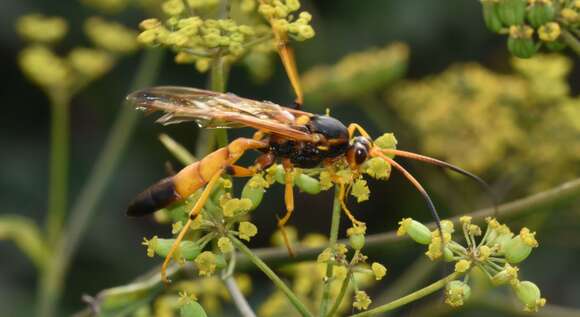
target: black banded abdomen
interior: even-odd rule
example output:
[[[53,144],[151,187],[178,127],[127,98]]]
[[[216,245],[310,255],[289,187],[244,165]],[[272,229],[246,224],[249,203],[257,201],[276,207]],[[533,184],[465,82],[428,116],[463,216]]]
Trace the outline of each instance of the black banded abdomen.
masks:
[[[128,216],[137,217],[148,215],[173,203],[181,199],[181,196],[176,192],[173,177],[167,177],[149,187],[138,195],[130,204],[126,213]]]

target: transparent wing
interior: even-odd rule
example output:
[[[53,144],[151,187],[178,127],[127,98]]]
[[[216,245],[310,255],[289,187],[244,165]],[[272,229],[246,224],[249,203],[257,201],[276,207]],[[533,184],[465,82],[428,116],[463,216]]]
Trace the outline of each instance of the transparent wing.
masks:
[[[165,113],[156,121],[165,125],[191,121],[195,121],[200,127],[209,128],[229,128],[245,126],[283,135],[300,140],[311,140],[312,136],[308,133],[296,127],[292,127],[295,117],[289,109],[267,101],[261,102],[239,97],[233,94],[215,92],[192,88],[172,86],[161,86],[141,90],[130,94],[127,98],[136,108],[149,112],[161,111]]]

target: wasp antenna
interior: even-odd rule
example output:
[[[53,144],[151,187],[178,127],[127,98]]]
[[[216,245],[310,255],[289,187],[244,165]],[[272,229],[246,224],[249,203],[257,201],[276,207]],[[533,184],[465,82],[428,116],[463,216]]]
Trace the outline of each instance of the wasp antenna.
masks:
[[[444,248],[444,238],[440,218],[432,201],[426,190],[423,187],[404,167],[399,164],[394,160],[388,157],[379,151],[374,152],[384,160],[388,163],[393,166],[403,174],[412,185],[416,188],[426,201],[429,209],[435,222],[441,238],[442,244],[442,251]]]
[[[498,210],[499,200],[497,196],[493,191],[488,183],[478,176],[470,172],[450,163],[430,157],[411,152],[401,150],[393,149],[381,149],[382,153],[393,154],[399,156],[424,162],[444,168],[448,169],[465,176],[477,182],[486,192],[491,200],[494,210],[495,217],[498,215]]]

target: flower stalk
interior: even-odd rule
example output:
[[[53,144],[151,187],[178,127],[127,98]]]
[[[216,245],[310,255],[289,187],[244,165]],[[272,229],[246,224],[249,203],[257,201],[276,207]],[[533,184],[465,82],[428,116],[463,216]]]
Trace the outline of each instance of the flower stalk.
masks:
[[[372,316],[393,310],[414,301],[418,300],[439,290],[445,287],[449,282],[455,280],[464,273],[455,272],[419,290],[399,298],[388,303],[367,311],[352,315],[349,317],[355,317]]]
[[[328,249],[334,250],[338,237],[338,233],[340,225],[341,207],[339,194],[340,190],[338,184],[335,188],[335,192],[333,204],[331,223],[331,227],[330,232]],[[320,316],[326,316],[330,299],[330,283],[333,276],[333,271],[334,265],[332,261],[328,261],[326,269],[326,275],[324,281],[324,285],[322,298],[320,308]]]
[[[284,293],[290,302],[302,316],[308,317],[312,317],[313,315],[308,309],[300,300],[297,296],[271,269],[242,242],[233,235],[228,233],[228,236],[231,240],[237,249],[240,251],[273,282],[278,289]]]

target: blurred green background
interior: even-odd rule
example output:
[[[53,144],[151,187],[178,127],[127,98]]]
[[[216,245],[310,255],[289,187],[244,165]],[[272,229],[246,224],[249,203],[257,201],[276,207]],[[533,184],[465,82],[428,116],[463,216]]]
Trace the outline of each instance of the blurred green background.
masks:
[[[500,75],[514,74],[511,59],[505,48],[505,39],[485,30],[479,1],[303,1],[303,7],[313,14],[313,25],[317,33],[313,40],[294,44],[299,70],[303,74],[316,65],[335,63],[348,54],[398,42],[408,45],[410,55],[401,79],[358,97],[340,100],[332,104],[309,104],[308,93],[304,110],[322,113],[329,106],[333,116],[345,122],[358,122],[375,136],[393,131],[399,140],[399,148],[445,158],[462,155],[457,147],[439,149],[442,153],[457,151],[448,156],[426,151],[421,139],[431,132],[413,124],[414,114],[400,110],[392,91],[401,92],[407,86],[398,86],[402,80],[415,81],[442,73],[455,63],[475,62]],[[105,288],[123,284],[146,272],[161,261],[148,259],[140,242],[144,236],[169,235],[169,227],[157,225],[150,219],[131,219],[124,216],[125,208],[134,195],[153,182],[165,176],[165,162],[170,161],[179,166],[156,139],[162,131],[193,150],[199,130],[192,123],[166,127],[153,123],[152,117],[143,117],[92,220],[67,277],[62,314],[67,315],[84,307],[80,295],[94,294]],[[19,1],[3,0],[0,12],[0,52],[2,59],[2,128],[0,164],[0,213],[26,215],[41,222],[47,206],[49,106],[44,94],[23,76],[17,64],[17,54],[24,46],[15,33],[16,18],[31,12],[62,16],[69,20],[70,32],[62,47],[85,42],[82,32],[82,21],[96,12],[77,1]],[[514,145],[500,152],[481,152],[486,165],[476,171],[492,184],[505,202],[578,178],[580,135],[577,130],[561,129],[557,122],[532,141],[526,137],[544,121],[561,118],[539,115],[525,118],[533,122],[523,125],[523,137],[516,142],[528,152],[521,154]],[[537,231],[540,246],[521,268],[521,274],[539,285],[548,303],[580,309],[580,274],[576,266],[580,258],[580,204],[576,199],[518,220],[513,228],[526,225]],[[140,52],[125,59],[103,78],[93,83],[72,101],[70,203],[74,201],[84,183],[126,93],[138,63]],[[401,217],[408,216],[427,221],[431,219],[421,198],[401,176],[395,173],[388,182],[370,181],[371,200],[352,207],[360,219],[369,225],[368,233],[392,231]],[[36,275],[33,265],[12,243],[0,242],[0,316],[30,316],[34,310]],[[478,187],[467,180],[442,173],[436,168],[410,162],[405,163],[430,192],[443,217],[464,213],[489,204]],[[272,79],[259,84],[249,80],[246,69],[235,65],[228,83],[228,91],[258,100],[270,100],[282,104],[291,104],[293,96],[282,66],[277,62]],[[317,232],[328,234],[332,194],[326,192],[317,196],[297,195],[296,212],[290,223],[302,233]],[[282,192],[279,186],[267,193],[266,200],[252,217],[261,230],[251,246],[268,247],[270,234],[275,230],[276,215],[283,212]],[[176,65],[170,55],[166,54],[157,84],[205,87],[207,78],[189,65]],[[389,247],[377,255],[390,269],[390,278],[380,284],[384,286],[401,274],[423,251],[414,244],[395,248]],[[557,144],[563,145],[550,150],[562,155],[566,161],[539,182],[539,168],[533,161],[541,155],[542,144]],[[569,96],[577,96],[580,89],[580,62],[572,52],[564,52],[572,62],[570,73],[561,79],[570,86]],[[450,316],[480,316],[517,314],[475,304],[464,309],[445,313]],[[405,316],[424,316],[422,305],[428,303],[440,308],[444,305],[436,296],[413,304],[399,313]],[[134,28],[146,15],[136,10],[127,10],[113,18]],[[462,104],[455,104],[445,115],[461,120]],[[467,140],[485,139],[490,136],[484,130],[475,131]],[[580,120],[577,97],[570,107],[576,123]],[[271,286],[256,272],[254,286],[259,295],[261,283]],[[436,268],[426,280],[435,280],[443,271]],[[531,101],[529,97],[522,100],[548,108],[552,103]],[[250,131],[233,131],[229,136],[248,135]],[[477,150],[479,145],[476,141],[466,148]],[[529,161],[529,169],[514,169]],[[462,125],[457,125],[457,136],[462,137]],[[449,144],[453,144],[454,133],[448,133]],[[494,121],[493,114],[480,120]],[[438,129],[436,120],[431,129]],[[459,158],[451,163],[462,164]],[[411,96],[420,92],[407,91]],[[412,111],[424,111],[419,106]]]

